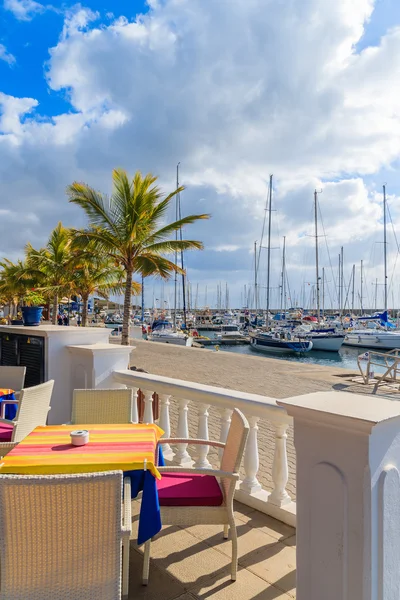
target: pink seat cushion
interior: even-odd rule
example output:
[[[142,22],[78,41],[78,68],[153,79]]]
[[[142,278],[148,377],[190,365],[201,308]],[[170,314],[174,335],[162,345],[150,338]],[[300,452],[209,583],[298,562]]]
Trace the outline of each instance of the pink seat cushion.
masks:
[[[162,475],[161,480],[157,480],[157,486],[160,506],[220,506],[223,502],[223,496],[217,480],[214,476],[188,473],[166,473]]]
[[[0,442],[7,442],[11,441],[12,437],[13,429],[13,425],[5,423],[0,423]]]

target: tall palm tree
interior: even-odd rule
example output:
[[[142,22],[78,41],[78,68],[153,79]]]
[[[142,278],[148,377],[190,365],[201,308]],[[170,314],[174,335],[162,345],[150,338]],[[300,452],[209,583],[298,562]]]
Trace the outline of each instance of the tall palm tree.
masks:
[[[95,293],[104,298],[108,299],[110,292],[120,294],[123,292],[124,284],[124,271],[113,263],[108,257],[98,256],[90,252],[86,251],[77,253],[72,262],[72,268],[71,291],[81,296],[83,305],[82,314],[82,326],[87,326],[87,310],[89,297]],[[140,285],[133,281],[133,291],[137,294],[140,290]]]
[[[99,254],[104,254],[108,256],[125,271],[125,284],[122,344],[129,345],[129,319],[131,303],[133,274],[137,273],[146,276],[155,275],[166,279],[175,271],[182,272],[180,268],[164,256],[166,254],[189,249],[202,249],[203,245],[200,241],[171,239],[172,234],[184,226],[209,217],[205,214],[188,216],[169,224],[163,224],[169,206],[174,196],[185,188],[181,187],[164,197],[159,187],[154,185],[157,179],[151,173],[144,176],[138,171],[131,180],[123,169],[115,169],[113,173],[113,190],[110,199],[86,184],[75,182],[66,189],[70,201],[84,208],[89,220],[89,228],[82,230],[76,230],[74,236],[76,245],[83,249],[89,241],[94,243]]]
[[[52,302],[53,306],[52,317],[52,323],[56,325],[58,311],[59,295],[69,291],[69,285],[71,278],[71,272],[70,268],[72,257],[71,243],[72,244],[71,230],[64,227],[60,221],[51,234],[45,247],[38,250],[34,249],[29,242],[25,247],[26,257],[26,268],[31,277],[35,278],[41,288],[52,292]]]

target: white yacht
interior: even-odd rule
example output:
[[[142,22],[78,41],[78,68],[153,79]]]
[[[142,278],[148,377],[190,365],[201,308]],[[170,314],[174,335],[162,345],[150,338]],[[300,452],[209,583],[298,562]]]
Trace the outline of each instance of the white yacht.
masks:
[[[192,346],[193,342],[193,337],[184,333],[180,331],[173,331],[172,324],[167,321],[154,321],[152,328],[152,332],[148,336],[148,340],[153,341],[175,345],[188,346],[188,347]]]

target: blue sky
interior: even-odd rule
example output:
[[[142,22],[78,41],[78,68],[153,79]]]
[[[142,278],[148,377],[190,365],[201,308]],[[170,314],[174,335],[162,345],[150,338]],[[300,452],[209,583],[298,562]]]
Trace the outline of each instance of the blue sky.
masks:
[[[290,285],[299,291],[304,281],[313,281],[312,223],[310,219],[313,189],[323,187],[320,202],[331,257],[344,245],[347,273],[362,259],[371,282],[381,275],[382,183],[386,182],[394,225],[400,228],[400,108],[400,2],[396,0],[290,0],[204,0],[98,1],[38,3],[33,0],[0,0],[0,256],[20,257],[27,240],[40,247],[59,219],[73,227],[84,224],[83,215],[66,201],[65,187],[74,180],[84,181],[109,194],[112,168],[120,165],[133,173],[137,169],[156,173],[164,190],[173,187],[176,164],[180,160],[182,180],[187,188],[182,198],[184,212],[210,212],[213,219],[192,228],[192,235],[205,241],[205,252],[187,254],[188,276],[203,296],[207,284],[209,300],[216,296],[217,283],[229,281],[232,302],[240,305],[245,289],[252,289],[252,246],[260,237],[269,173],[274,173],[274,247],[280,248],[285,234]],[[389,244],[391,278],[397,280],[397,247],[393,240]],[[273,256],[273,287],[278,287],[280,251]],[[329,267],[329,255],[322,246],[321,266]]]

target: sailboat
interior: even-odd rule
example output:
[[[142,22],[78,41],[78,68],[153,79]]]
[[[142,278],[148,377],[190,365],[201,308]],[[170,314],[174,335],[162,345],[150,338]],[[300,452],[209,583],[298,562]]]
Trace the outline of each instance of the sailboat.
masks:
[[[314,345],[311,340],[301,340],[290,333],[280,329],[280,331],[254,332],[250,332],[250,347],[254,350],[262,352],[275,353],[301,353],[310,351]],[[270,314],[270,284],[271,250],[271,227],[272,205],[272,184],[273,176],[270,174],[268,201],[268,225],[267,268],[267,278],[266,319],[267,329],[269,328]],[[257,270],[258,266],[256,263],[255,274],[255,284],[257,281]],[[255,285],[255,295],[257,298],[257,288]],[[260,244],[260,252],[262,247],[262,238]],[[262,233],[263,238],[265,218]]]
[[[384,251],[384,308],[383,313],[369,318],[365,317],[358,319],[358,325],[365,325],[366,328],[358,327],[348,332],[345,338],[344,344],[349,346],[385,350],[391,350],[400,348],[400,331],[389,331],[388,329],[391,325],[388,320],[387,303],[387,238],[386,199],[386,185],[383,185],[383,205],[384,237],[383,241]],[[376,323],[376,329],[366,327],[367,323],[373,319]]]
[[[314,211],[315,233],[315,249],[316,285],[317,315],[317,328],[312,328],[307,327],[308,331],[303,332],[298,330],[298,335],[300,339],[308,339],[312,341],[313,345],[313,350],[338,352],[344,342],[345,337],[344,333],[338,332],[333,328],[319,328],[321,314],[320,313],[320,288],[319,265],[318,228],[318,193],[316,189],[314,192]],[[304,325],[300,326],[304,329]]]
[[[175,303],[174,310],[173,326],[169,321],[164,318],[157,319],[152,325],[152,331],[148,338],[149,340],[176,345],[187,346],[192,346],[193,342],[193,337],[184,332],[177,330],[177,276],[175,276],[175,295],[174,299]],[[183,324],[186,329],[186,307],[185,274],[182,272],[183,313]],[[176,194],[176,220],[181,219],[180,194]],[[176,174],[176,180],[177,190],[179,187],[179,164],[178,162]],[[184,269],[183,251],[181,251],[181,268]],[[176,251],[175,256],[175,263],[178,264],[178,256]],[[182,230],[180,230],[180,238],[182,241]],[[178,232],[176,232],[176,239],[178,239]]]

